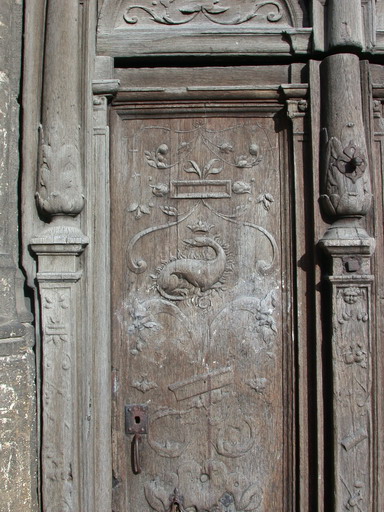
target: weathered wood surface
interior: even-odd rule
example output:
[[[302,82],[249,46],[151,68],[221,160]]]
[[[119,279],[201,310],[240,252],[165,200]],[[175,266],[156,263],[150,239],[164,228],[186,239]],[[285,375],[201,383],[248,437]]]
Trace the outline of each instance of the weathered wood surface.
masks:
[[[56,215],[77,215],[82,209],[84,202],[82,186],[81,161],[79,142],[80,138],[79,87],[79,28],[78,24],[79,10],[78,0],[69,0],[65,2],[54,0],[48,0],[46,11],[45,49],[44,60],[44,96],[42,104],[42,115],[40,137],[39,173],[36,196],[38,205],[43,215],[50,217]]]
[[[138,107],[117,106],[112,113],[112,163],[111,167],[112,227],[112,296],[113,438],[114,510],[126,509],[168,511],[175,486],[184,499],[184,507],[211,510],[294,510],[294,455],[293,384],[294,380],[291,293],[291,212],[284,207],[290,200],[287,134],[289,125],[281,103],[259,100],[260,105],[235,106],[228,103],[215,104],[215,115],[200,115],[202,104],[180,105],[170,117],[167,104]],[[140,443],[142,473],[135,474],[131,461],[133,436],[124,432],[124,408],[126,404],[148,404],[149,426]],[[300,142],[305,105],[297,99],[288,107],[297,129],[297,173],[303,166]],[[308,434],[304,429],[302,433],[303,444]]]
[[[296,0],[276,0],[269,2],[254,0],[238,0],[234,6],[215,2],[210,5],[203,2],[196,2],[189,6],[180,1],[154,3],[148,0],[118,3],[108,0],[101,5],[98,29],[98,54],[126,57],[130,56],[183,55],[211,55],[215,54],[234,55],[277,54],[304,53],[308,52],[312,30],[308,26],[307,16],[303,12],[302,5]]]
[[[366,138],[369,131],[363,123],[362,81],[360,60],[357,56],[346,52],[362,48],[362,15],[360,2],[342,2],[331,1],[328,7],[328,32],[330,48],[344,52],[326,57],[321,65],[321,101],[322,111],[321,126],[323,131],[321,172],[322,186],[321,200],[323,212],[333,222],[320,242],[329,258],[328,277],[332,299],[330,311],[332,320],[328,333],[328,353],[332,375],[331,389],[333,398],[332,411],[330,418],[329,433],[332,438],[332,453],[324,460],[333,474],[333,493],[331,505],[334,510],[359,510],[367,512],[377,509],[373,491],[374,449],[375,443],[373,385],[374,326],[371,305],[372,285],[371,264],[370,260],[375,247],[375,240],[370,237],[360,221],[369,212],[372,201],[370,168],[372,160]],[[363,92],[368,90],[364,83]]]
[[[363,23],[362,12],[362,4],[361,0],[328,0],[327,5],[327,14],[328,12],[327,22],[328,44],[330,49],[347,48],[353,49],[354,48],[362,49],[364,45]]]

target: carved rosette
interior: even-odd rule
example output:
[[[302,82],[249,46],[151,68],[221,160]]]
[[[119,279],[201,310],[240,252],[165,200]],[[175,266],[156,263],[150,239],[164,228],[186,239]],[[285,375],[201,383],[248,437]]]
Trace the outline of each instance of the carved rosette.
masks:
[[[331,137],[326,143],[325,149],[326,153],[325,166],[323,173],[324,178],[322,199],[322,205],[325,213],[334,218],[351,217],[362,217],[367,213],[371,205],[372,196],[368,168],[368,159],[365,151],[352,140],[344,146],[337,137]]]
[[[335,54],[327,57],[321,65],[322,96],[321,103],[322,142],[321,147],[321,170],[322,174],[321,203],[324,213],[334,221],[345,218],[358,218],[366,215],[371,205],[372,196],[371,192],[370,163],[362,112],[361,79],[359,58],[355,55],[345,54]]]

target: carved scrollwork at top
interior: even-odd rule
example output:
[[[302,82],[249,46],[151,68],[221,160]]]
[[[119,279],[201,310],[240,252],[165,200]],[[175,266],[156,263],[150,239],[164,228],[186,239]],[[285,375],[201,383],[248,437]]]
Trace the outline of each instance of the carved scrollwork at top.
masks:
[[[342,143],[336,137],[332,137],[327,141],[326,148],[326,155],[323,188],[322,203],[325,213],[333,217],[360,217],[366,215],[370,207],[372,198],[368,168],[368,158],[364,151],[352,139],[347,146],[343,147]]]
[[[276,0],[264,1],[254,1],[243,9],[239,10],[220,2],[220,0],[214,0],[210,2],[191,1],[187,4],[182,5],[176,0],[161,0],[158,2],[153,1],[151,6],[145,5],[146,3],[130,5],[123,16],[126,23],[133,25],[137,24],[139,20],[137,13],[140,11],[146,13],[149,17],[151,21],[161,25],[182,25],[190,23],[196,18],[200,16],[212,23],[220,25],[240,25],[255,19],[261,23],[265,22],[274,23],[281,21],[285,12],[282,3]]]

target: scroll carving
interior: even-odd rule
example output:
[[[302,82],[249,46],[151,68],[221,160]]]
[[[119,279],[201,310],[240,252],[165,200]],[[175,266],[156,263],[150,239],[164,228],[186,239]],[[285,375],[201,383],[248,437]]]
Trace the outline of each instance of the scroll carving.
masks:
[[[152,8],[142,4],[130,5],[124,15],[125,22],[129,24],[137,24],[139,19],[135,12],[140,11],[145,12],[151,21],[163,25],[181,25],[189,23],[199,16],[201,16],[212,23],[222,25],[240,25],[256,18],[270,23],[274,23],[278,22],[282,19],[284,11],[281,2],[277,1],[253,1],[248,11],[242,12],[230,6],[222,4],[220,0],[216,0],[209,2],[191,2],[189,5],[177,6],[177,0],[161,0],[158,2],[152,2]]]

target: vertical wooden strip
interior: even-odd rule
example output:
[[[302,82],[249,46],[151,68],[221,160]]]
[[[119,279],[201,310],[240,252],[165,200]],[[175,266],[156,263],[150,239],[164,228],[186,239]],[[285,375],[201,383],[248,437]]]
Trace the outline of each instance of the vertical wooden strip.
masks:
[[[95,234],[94,243],[97,252],[94,256],[93,271],[99,278],[94,282],[93,291],[94,296],[92,329],[95,355],[94,366],[95,371],[92,385],[94,390],[93,405],[94,427],[93,425],[95,480],[95,509],[101,512],[111,508],[112,476],[111,447],[111,428],[110,356],[109,289],[110,285],[109,250],[108,236],[109,232],[109,207],[108,203],[109,191],[109,130],[107,118],[107,98],[103,96],[94,96],[94,166],[95,171],[94,182],[95,196],[93,200],[99,203],[98,207],[103,214],[96,217],[93,230]]]
[[[298,322],[295,339],[295,358],[298,362],[297,382],[295,388],[296,404],[298,421],[297,444],[296,462],[299,466],[299,490],[295,505],[300,510],[308,510],[310,489],[309,480],[308,454],[309,450],[307,403],[308,385],[307,378],[308,356],[306,342],[308,335],[306,292],[308,272],[304,271],[300,262],[307,253],[306,246],[306,236],[297,236],[294,249],[296,266],[294,270],[297,297],[296,304]],[[306,99],[287,99],[287,112],[292,125],[292,152],[294,181],[293,185],[295,193],[293,218],[295,219],[295,232],[305,232],[307,209],[297,198],[304,190],[304,172],[305,166],[304,143],[306,139],[306,114],[308,105]],[[288,98],[290,94],[287,88],[285,92]]]

